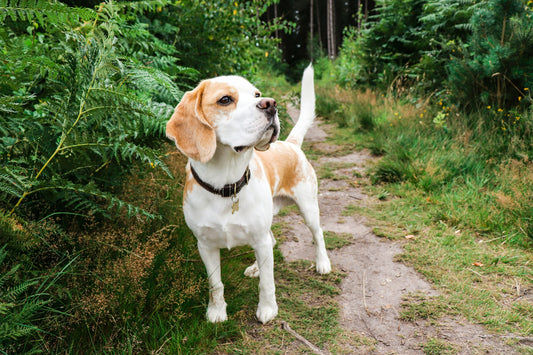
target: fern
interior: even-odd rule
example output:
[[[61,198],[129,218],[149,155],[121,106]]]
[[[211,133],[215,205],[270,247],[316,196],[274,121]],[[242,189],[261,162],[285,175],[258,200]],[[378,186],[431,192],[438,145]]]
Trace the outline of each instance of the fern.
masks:
[[[39,293],[41,292],[32,293],[32,291],[39,282],[33,278],[20,283],[16,283],[12,286],[5,286],[9,283],[12,283],[20,266],[19,264],[0,274],[0,343],[6,350],[10,349],[14,352],[21,344],[21,339],[30,338],[40,329],[32,323],[36,316],[49,301],[46,295]],[[5,245],[0,250],[0,271],[7,254]]]
[[[125,33],[132,38],[149,36],[145,26],[121,26],[125,23],[114,16],[125,8],[108,4],[100,8],[98,13],[103,22],[86,33],[82,31],[64,31],[66,40],[58,42],[49,56],[53,59],[43,78],[47,95],[42,97],[31,94],[4,96],[0,103],[4,103],[6,115],[0,115],[1,131],[7,135],[0,139],[0,162],[4,163],[0,170],[0,203],[13,212],[26,209],[31,210],[38,200],[40,205],[44,196],[53,202],[48,210],[40,210],[44,214],[54,213],[53,209],[81,212],[90,211],[108,216],[123,210],[129,215],[138,214],[153,218],[151,214],[118,198],[110,192],[110,187],[119,183],[135,162],[142,162],[148,166],[161,168],[170,176],[170,171],[162,160],[158,147],[164,140],[165,123],[184,92],[174,84],[174,78],[159,69],[138,63],[137,59],[128,57],[121,50],[130,51],[130,47],[115,46],[117,33]],[[51,10],[40,2],[30,3],[16,2],[20,8],[42,8],[44,12]],[[145,11],[149,3],[145,3],[130,11]],[[187,68],[181,68],[182,75],[188,75]],[[15,41],[8,35],[4,40]],[[164,0],[154,4],[165,5]]]
[[[176,87],[171,77],[158,69],[151,67],[137,67],[139,66],[128,69],[127,73],[136,81],[139,86],[152,93],[159,93],[166,92],[171,95],[174,102],[178,102],[183,95],[183,92]]]
[[[81,20],[88,21],[96,18],[96,12],[92,10],[84,8],[73,8],[61,3],[57,1],[43,0],[0,0],[0,21],[4,22],[8,16],[13,21],[23,21],[30,22],[34,21],[38,22],[41,26],[45,27],[51,24],[59,24],[76,23]]]

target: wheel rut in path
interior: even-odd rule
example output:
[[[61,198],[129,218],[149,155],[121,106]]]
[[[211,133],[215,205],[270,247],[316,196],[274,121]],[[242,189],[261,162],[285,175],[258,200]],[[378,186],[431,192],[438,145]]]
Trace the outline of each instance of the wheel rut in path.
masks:
[[[515,349],[507,345],[499,338],[486,332],[483,327],[454,318],[439,319],[437,324],[422,320],[413,322],[399,320],[399,314],[402,297],[414,293],[420,294],[430,297],[438,294],[414,269],[394,260],[396,255],[402,253],[402,243],[390,241],[376,236],[362,216],[342,215],[347,206],[362,204],[367,197],[352,182],[356,179],[354,175],[363,174],[367,163],[373,158],[369,153],[362,151],[339,157],[324,157],[312,162],[316,169],[325,164],[334,167],[333,178],[320,179],[319,200],[321,215],[321,223],[323,230],[352,236],[352,243],[341,248],[328,250],[333,268],[346,275],[341,284],[341,292],[338,298],[341,326],[349,332],[356,332],[375,341],[375,348],[367,353],[375,354],[424,354],[422,345],[432,339],[440,339],[455,346],[458,354],[514,353]],[[291,212],[284,216],[276,216],[274,222],[281,222],[288,227],[284,232],[285,240],[279,247],[287,262],[299,260],[314,260],[314,248],[311,235],[298,212]],[[311,142],[315,148],[324,151],[332,151],[337,148],[326,143],[327,129],[315,123],[306,136],[306,142]],[[354,349],[354,353],[361,353],[360,350]]]

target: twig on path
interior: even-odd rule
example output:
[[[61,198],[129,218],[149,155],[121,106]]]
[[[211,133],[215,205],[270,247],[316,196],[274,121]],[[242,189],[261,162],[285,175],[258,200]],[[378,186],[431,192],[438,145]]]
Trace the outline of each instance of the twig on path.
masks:
[[[362,286],[363,298],[363,302],[366,313],[369,314],[369,312],[366,301],[366,292],[365,288],[366,278],[366,271],[364,271],[363,274]]]
[[[283,321],[281,323],[282,329],[286,330],[288,332],[292,335],[298,340],[305,344],[306,345],[316,354],[323,355],[327,354],[306,339],[291,328],[287,322]]]

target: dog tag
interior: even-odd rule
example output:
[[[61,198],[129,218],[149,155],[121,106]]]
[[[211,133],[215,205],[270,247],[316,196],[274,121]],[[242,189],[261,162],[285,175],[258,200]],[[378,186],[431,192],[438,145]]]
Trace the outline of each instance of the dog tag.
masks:
[[[233,197],[232,195],[232,203],[233,201],[232,208],[232,214],[233,214],[238,211],[239,211],[239,201],[238,197],[234,195]]]

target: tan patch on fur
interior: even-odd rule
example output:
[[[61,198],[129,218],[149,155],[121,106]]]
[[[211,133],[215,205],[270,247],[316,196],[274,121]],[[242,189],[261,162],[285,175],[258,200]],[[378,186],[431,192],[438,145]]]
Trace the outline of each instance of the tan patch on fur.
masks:
[[[229,84],[225,83],[209,81],[209,84],[204,91],[202,99],[202,110],[205,116],[211,125],[215,126],[214,118],[221,115],[227,115],[236,108],[239,97],[239,93],[237,89]],[[226,106],[218,104],[218,101],[225,96],[230,96],[233,100],[233,102]]]
[[[171,118],[167,123],[166,129],[166,133],[168,137],[175,141],[177,147],[181,151],[188,157],[205,163],[211,159],[216,149],[216,135],[211,123],[206,117],[202,109],[202,101],[206,87],[208,86],[208,81],[204,81],[196,88],[192,91],[186,93],[176,108]]]
[[[211,159],[216,149],[215,118],[227,114],[235,109],[239,98],[238,90],[229,84],[216,82],[209,80],[204,80],[195,89],[185,94],[181,101],[177,106],[173,115],[167,123],[166,130],[167,136],[175,141],[177,147],[188,157],[201,162],[205,163]],[[224,96],[232,96],[233,102],[225,106],[217,103]]]
[[[288,142],[296,145],[300,145],[300,143],[298,139],[294,137],[290,137],[288,138],[287,138],[286,142]]]
[[[190,164],[187,164],[186,169],[186,178],[185,185],[183,191],[183,201],[186,201],[187,199],[188,194],[190,194],[195,186],[195,185],[199,185],[198,184],[192,175],[190,167]]]
[[[269,182],[273,196],[280,195],[293,196],[293,188],[306,179],[306,175],[302,169],[301,161],[299,161],[297,152],[293,148],[291,143],[281,142],[277,142],[272,144],[269,150],[262,152],[256,151],[257,156],[263,165],[267,179]]]

